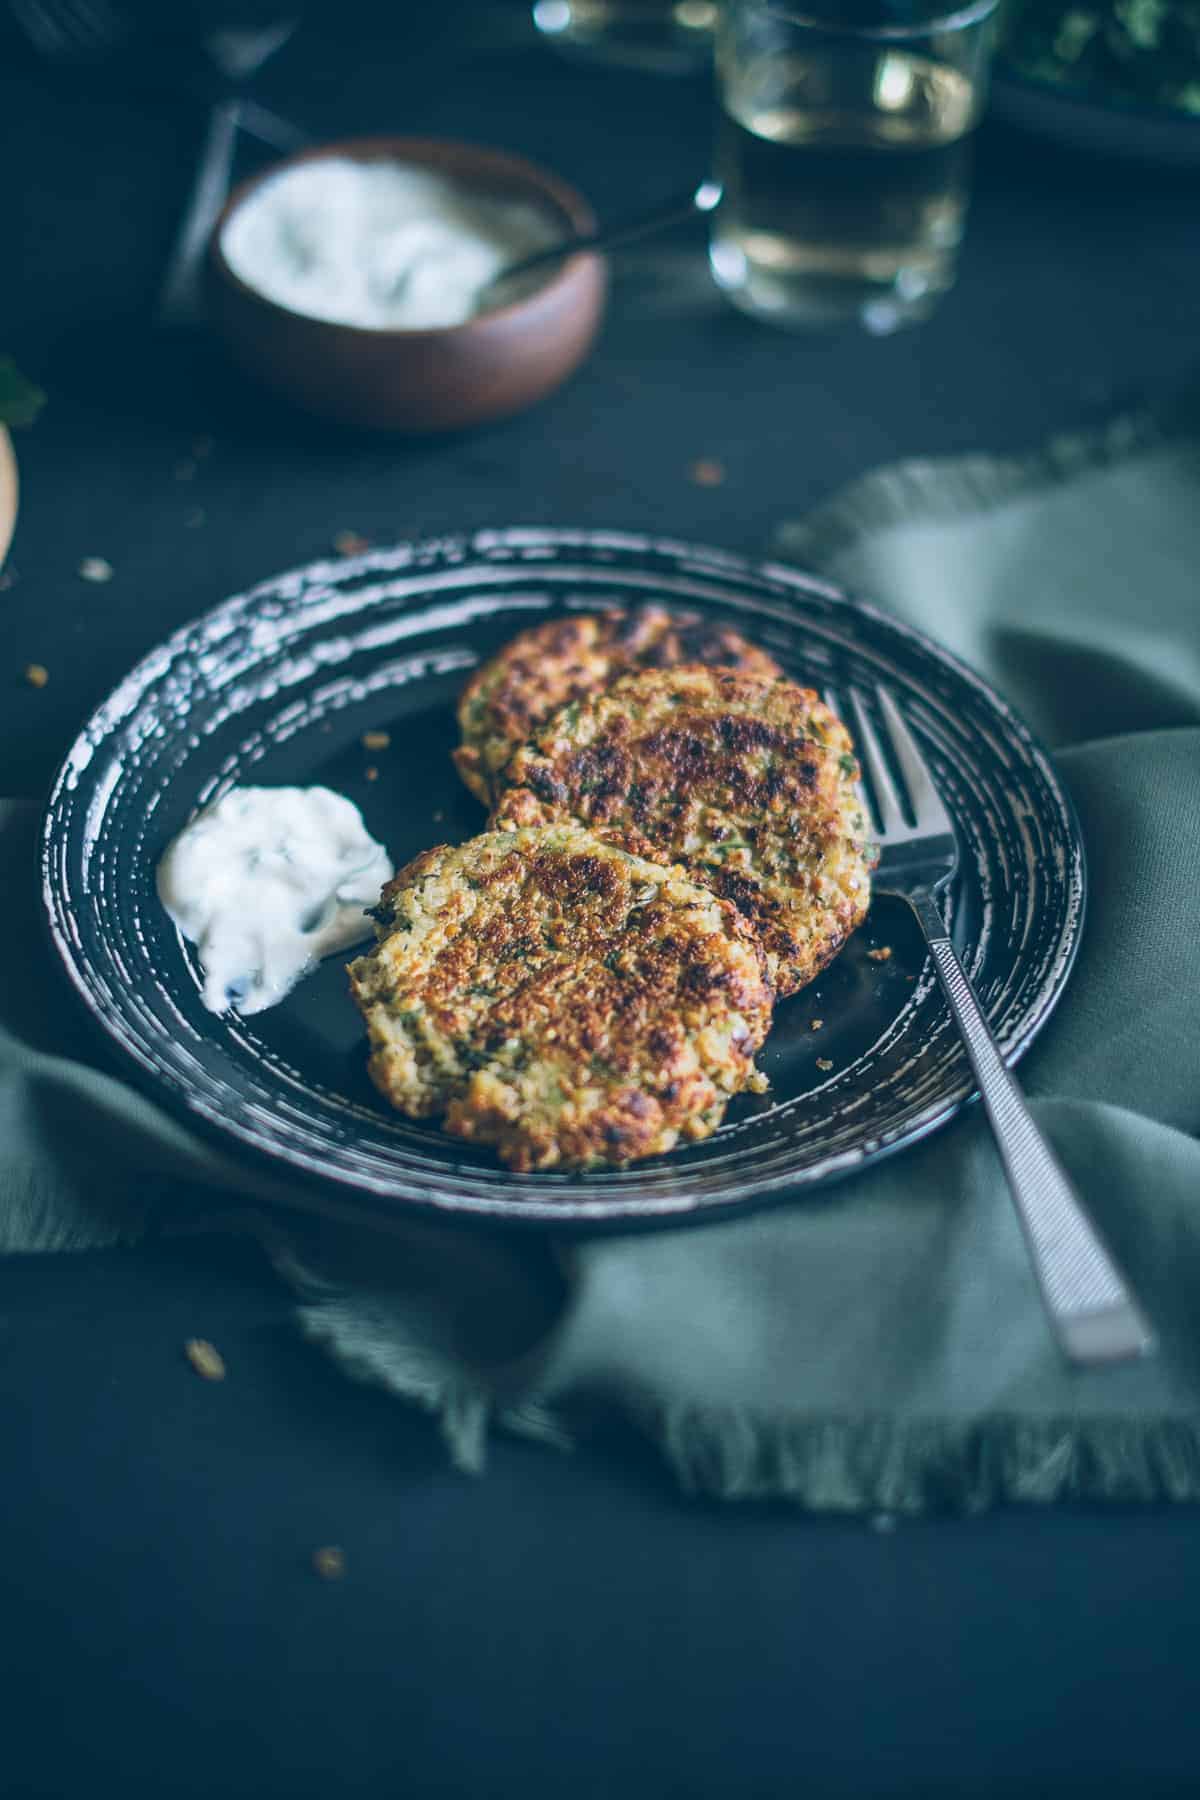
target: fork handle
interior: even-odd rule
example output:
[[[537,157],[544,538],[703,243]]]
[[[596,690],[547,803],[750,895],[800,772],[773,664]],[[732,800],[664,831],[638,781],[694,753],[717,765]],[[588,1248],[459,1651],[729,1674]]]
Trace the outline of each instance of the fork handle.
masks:
[[[1079,1364],[1110,1362],[1146,1353],[1154,1348],[1154,1337],[1089,1220],[1071,1184],[1033,1118],[1003,1057],[969,982],[931,892],[910,897],[951,1010],[960,1031],[1002,1159],[1052,1325],[1066,1357]]]
[[[200,274],[207,242],[229,192],[240,116],[240,100],[228,99],[214,105],[208,116],[204,143],[184,216],[173,248],[159,299],[158,322],[163,325],[193,324],[203,315]]]

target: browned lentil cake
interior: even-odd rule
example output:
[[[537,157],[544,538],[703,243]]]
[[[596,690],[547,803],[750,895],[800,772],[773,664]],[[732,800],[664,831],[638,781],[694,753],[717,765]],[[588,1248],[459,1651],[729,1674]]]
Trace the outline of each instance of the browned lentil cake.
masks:
[[[750,644],[733,628],[691,612],[673,613],[652,604],[636,609],[570,615],[548,620],[519,634],[471,677],[460,698],[458,713],[462,744],[453,758],[463,781],[485,805],[491,805],[500,790],[499,777],[510,756],[559,706],[607,688],[616,678],[639,667],[662,668],[691,663],[726,666],[769,679],[783,672],[769,655]]]
[[[848,731],[815,692],[783,679],[771,681],[708,667],[688,666],[628,674],[606,691],[559,708],[508,761],[491,823],[502,828],[572,820],[609,834],[643,854],[682,864],[692,876],[735,904],[765,946],[769,974],[780,997],[798,991],[828,964],[867,913],[874,856],[857,788],[859,772]]]
[[[379,943],[350,966],[351,989],[368,1025],[373,1080],[391,1103],[411,1118],[442,1117],[447,1132],[496,1149],[503,1161],[520,1171],[619,1165],[707,1137],[717,1128],[732,1094],[764,1086],[753,1061],[769,1027],[773,998],[758,940],[732,904],[689,879],[682,869],[642,859],[572,823],[484,834],[459,847],[440,846],[417,857],[386,886],[378,909]]]

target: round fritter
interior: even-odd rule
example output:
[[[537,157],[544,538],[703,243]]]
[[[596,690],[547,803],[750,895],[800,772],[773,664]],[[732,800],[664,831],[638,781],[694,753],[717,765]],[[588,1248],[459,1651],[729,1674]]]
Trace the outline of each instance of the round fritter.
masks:
[[[753,1059],[769,1028],[773,996],[756,939],[734,907],[674,868],[643,860],[579,827],[560,826],[484,834],[459,847],[440,846],[415,858],[384,890],[378,911],[380,942],[350,967],[351,990],[365,1017],[372,1046],[370,1073],[385,1098],[411,1118],[443,1115],[446,1131],[494,1148],[516,1170],[568,1169],[630,1162],[712,1134],[731,1094],[764,1086]]]
[[[647,855],[684,864],[690,874],[733,902],[759,935],[778,995],[794,993],[826,966],[867,913],[874,856],[856,787],[859,772],[848,731],[814,692],[784,680],[769,682],[710,668],[687,667],[627,675],[604,694],[561,708],[511,759],[504,774],[508,789],[496,803],[492,824],[513,827],[573,818]]]
[[[458,713],[462,744],[453,757],[461,778],[485,805],[491,805],[500,790],[499,775],[512,754],[559,706],[603,690],[624,674],[643,667],[666,668],[682,664],[720,665],[769,680],[783,673],[771,657],[747,642],[736,630],[692,612],[672,613],[654,604],[632,610],[555,618],[524,631],[472,676],[460,698]]]

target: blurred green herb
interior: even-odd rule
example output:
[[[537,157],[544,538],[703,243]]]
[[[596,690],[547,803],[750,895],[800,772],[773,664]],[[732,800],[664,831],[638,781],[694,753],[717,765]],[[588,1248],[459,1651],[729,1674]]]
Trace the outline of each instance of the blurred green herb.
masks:
[[[21,374],[11,357],[0,356],[0,424],[20,427],[32,424],[45,401],[45,395],[38,387]]]
[[[1200,114],[1200,0],[1108,0],[1107,4],[1073,4],[1068,0],[1009,0],[1003,10],[1001,28],[1004,53],[1009,64],[1021,74],[1105,99],[1147,104]]]

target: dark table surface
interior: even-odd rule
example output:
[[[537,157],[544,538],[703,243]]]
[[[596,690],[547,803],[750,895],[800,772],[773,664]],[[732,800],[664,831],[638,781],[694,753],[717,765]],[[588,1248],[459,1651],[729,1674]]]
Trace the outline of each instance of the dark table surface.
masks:
[[[452,1474],[429,1422],[340,1376],[291,1329],[288,1299],[251,1246],[219,1241],[0,1264],[0,1791],[14,1796],[467,1794],[812,1795],[1186,1794],[1200,1780],[1200,1717],[1192,1659],[1200,1609],[1200,1528],[1189,1510],[1022,1513],[877,1526],[683,1502],[646,1448],[619,1441],[567,1457],[501,1440],[481,1482]],[[845,480],[897,455],[1021,449],[1138,399],[1167,397],[1194,371],[1200,262],[1193,178],[1088,161],[986,126],[961,284],[933,325],[895,340],[803,341],[752,327],[709,295],[697,235],[684,231],[625,268],[596,354],[568,387],[527,417],[442,443],[367,441],[290,418],[235,379],[206,339],[154,334],[150,307],[196,149],[199,122],[184,105],[107,79],[69,86],[7,42],[0,72],[6,152],[2,342],[51,393],[43,419],[19,441],[24,497],[3,608],[0,792],[40,795],[75,725],[136,657],[177,624],[269,573],[324,553],[343,529],[377,540],[519,522],[656,527],[749,552]],[[304,29],[261,80],[262,95],[322,137],[380,129],[460,135],[533,154],[577,181],[603,213],[671,191],[704,159],[711,106],[705,83],[570,68],[539,47],[504,44],[499,11],[349,7]],[[223,1386],[196,1381],[179,1350],[193,1334],[219,1343],[231,1370]],[[346,1546],[345,1579],[316,1580],[310,1553],[329,1541]],[[723,463],[725,484],[701,488],[688,475],[698,457]],[[86,555],[114,565],[107,586],[78,579]],[[20,679],[30,661],[50,670],[40,692]]]

